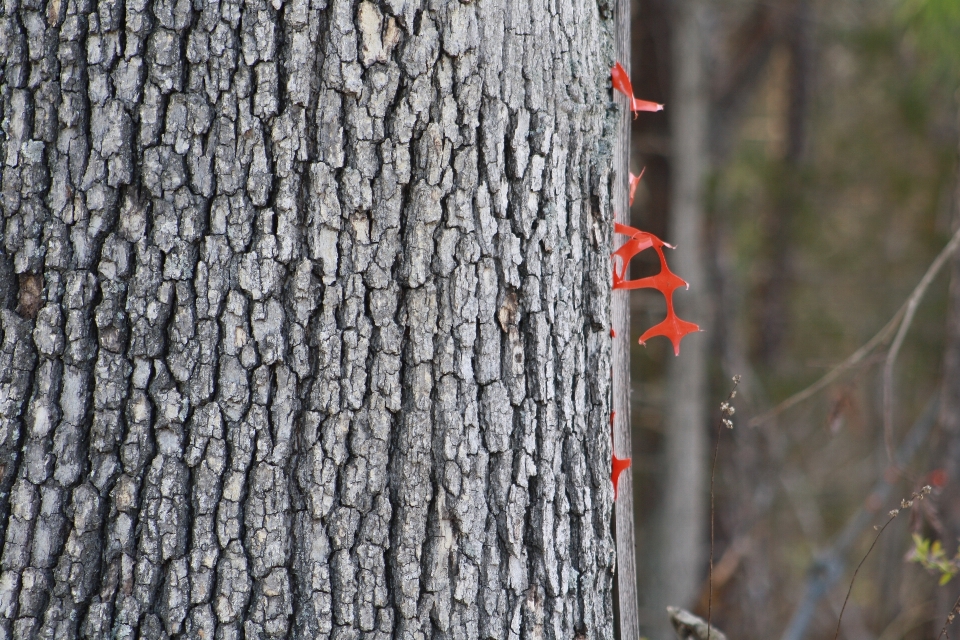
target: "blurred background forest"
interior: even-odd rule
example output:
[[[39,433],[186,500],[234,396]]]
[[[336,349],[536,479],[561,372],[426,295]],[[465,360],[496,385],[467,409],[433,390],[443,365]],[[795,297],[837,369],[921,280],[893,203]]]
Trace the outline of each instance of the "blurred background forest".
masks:
[[[633,0],[631,76],[637,97],[667,103],[663,113],[642,114],[633,122],[632,171],[646,167],[631,213],[633,224],[680,246],[666,258],[692,287],[675,295],[682,318],[698,322],[705,332],[685,338],[678,360],[663,338],[634,348],[632,425],[641,616],[648,638],[672,638],[662,607],[674,603],[706,615],[709,478],[721,402],[730,390],[730,376],[742,374],[733,431],[722,430],[716,481],[716,553],[713,620],[732,639],[832,639],[850,578],[889,511],[924,484],[934,484],[932,497],[892,522],[860,571],[839,634],[850,639],[936,638],[960,590],[960,577],[938,587],[939,576],[908,560],[913,532],[941,542],[949,557],[957,551],[960,518],[960,261],[946,265],[920,303],[893,369],[892,449],[903,458],[899,469],[890,463],[884,441],[883,369],[893,333],[858,363],[813,396],[760,423],[755,419],[828,373],[888,325],[960,223],[958,156],[960,115],[960,0]],[[640,291],[630,296],[634,339],[664,316],[660,293]],[[655,256],[640,255],[632,266],[634,277],[656,271]],[[960,635],[960,619],[948,631]]]

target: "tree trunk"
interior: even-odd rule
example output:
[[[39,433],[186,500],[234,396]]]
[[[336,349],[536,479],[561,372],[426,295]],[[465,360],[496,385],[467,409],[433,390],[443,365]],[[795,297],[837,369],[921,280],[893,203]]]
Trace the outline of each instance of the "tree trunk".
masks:
[[[656,613],[668,606],[688,607],[705,575],[706,549],[708,444],[706,359],[708,343],[703,336],[694,336],[684,341],[681,357],[669,362],[665,414],[663,493],[656,529],[657,566],[649,577],[650,608]],[[673,6],[671,39],[672,99],[668,104],[671,133],[671,202],[668,241],[677,245],[677,251],[669,257],[674,270],[690,283],[693,290],[704,291],[708,284],[702,249],[704,228],[702,195],[707,163],[707,97],[702,56],[702,9],[699,0],[685,0]],[[704,326],[705,312],[702,295],[686,295],[680,290],[674,299],[680,317]],[[665,618],[656,628],[654,637],[670,637],[671,629]]]
[[[763,275],[757,294],[759,305],[755,337],[755,356],[760,363],[769,369],[782,363],[789,326],[790,308],[789,302],[793,273],[791,262],[793,226],[795,220],[801,217],[806,207],[805,196],[807,191],[803,177],[811,85],[813,77],[813,8],[808,0],[795,0],[785,23],[788,31],[785,35],[790,61],[787,110],[784,115],[786,134],[785,146],[782,160],[775,165],[778,172],[770,188],[772,192],[772,210],[768,211],[762,232],[766,249],[761,271]]]
[[[937,452],[934,459],[945,475],[942,487],[938,487],[942,543],[949,555],[960,552],[955,543],[960,537],[960,491],[957,486],[960,475],[960,256],[954,254],[951,265],[946,324],[946,341],[944,353],[939,422],[940,430],[938,442],[932,450]],[[937,589],[937,623],[951,613],[957,597],[955,584],[948,584]],[[960,167],[958,169],[954,193],[952,230],[956,230],[960,224]],[[958,96],[957,122],[960,126],[960,96]],[[958,159],[960,159],[960,146],[958,146]]]
[[[619,117],[608,90],[613,51],[613,5],[607,2],[365,1],[9,0],[0,11],[0,78],[3,250],[0,260],[0,638],[223,638],[611,638],[613,633],[610,447],[610,341],[611,151]]]
[[[614,508],[614,528],[617,557],[616,612],[618,638],[640,638],[638,606],[633,469],[628,466],[620,471]],[[632,454],[632,427],[630,401],[631,379],[630,357],[631,339],[628,289],[612,292],[610,314],[613,340],[611,357],[612,365],[612,408],[611,423],[613,454],[617,457],[626,457]],[[630,225],[630,199],[628,194],[630,155],[630,131],[632,116],[629,98],[618,91],[614,97],[621,110],[613,150],[613,167],[614,177],[611,193],[615,222]],[[630,73],[629,61],[631,57],[630,33],[631,0],[615,0],[615,49],[617,61],[626,65],[626,73]],[[614,239],[614,246],[618,251],[627,238],[619,233]]]

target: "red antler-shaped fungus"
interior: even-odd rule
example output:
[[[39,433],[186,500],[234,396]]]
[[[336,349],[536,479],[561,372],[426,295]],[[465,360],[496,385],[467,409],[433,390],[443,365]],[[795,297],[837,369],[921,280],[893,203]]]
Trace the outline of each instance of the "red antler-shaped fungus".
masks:
[[[619,272],[615,261],[613,268],[613,289],[630,289],[653,288],[661,292],[666,300],[667,314],[665,319],[642,334],[639,341],[642,345],[653,336],[663,336],[669,338],[674,347],[675,354],[679,355],[680,342],[685,335],[699,331],[699,327],[695,324],[681,320],[674,311],[673,294],[676,289],[688,284],[669,270],[663,251],[664,246],[671,247],[652,234],[615,222],[615,233],[631,237],[621,247],[612,254],[614,258],[620,258],[620,267]],[[625,280],[628,263],[634,256],[649,248],[653,248],[659,256],[662,270],[657,275],[633,280]]]

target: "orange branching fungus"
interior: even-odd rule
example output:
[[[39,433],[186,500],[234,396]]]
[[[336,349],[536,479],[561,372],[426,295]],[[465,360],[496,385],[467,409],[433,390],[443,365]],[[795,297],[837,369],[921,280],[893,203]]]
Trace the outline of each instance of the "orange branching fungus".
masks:
[[[629,174],[629,205],[632,206],[633,204],[636,190],[645,170],[644,167],[639,175]]]
[[[673,298],[674,291],[681,286],[688,287],[686,282],[669,270],[663,251],[663,246],[673,248],[653,235],[615,222],[615,233],[631,237],[611,255],[614,259],[613,272],[613,289],[630,289],[653,288],[661,292],[666,300],[667,314],[665,319],[642,334],[639,340],[640,344],[645,344],[648,339],[657,336],[667,337],[674,346],[675,355],[679,355],[680,342],[685,335],[699,331],[699,327],[695,324],[681,320],[674,311]],[[660,258],[661,270],[657,275],[633,280],[625,280],[628,264],[635,255],[652,247]],[[620,259],[619,271],[616,259]]]
[[[613,88],[626,96],[630,102],[631,111],[635,113],[640,112],[655,112],[663,110],[664,105],[649,101],[635,98],[633,92],[632,84],[628,75],[619,62],[616,62],[611,69],[611,75]]]

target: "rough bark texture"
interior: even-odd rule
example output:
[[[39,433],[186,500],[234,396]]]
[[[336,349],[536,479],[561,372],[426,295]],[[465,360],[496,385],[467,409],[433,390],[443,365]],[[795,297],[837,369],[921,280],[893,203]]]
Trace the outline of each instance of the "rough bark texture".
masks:
[[[0,14],[0,80],[3,252],[0,258],[0,638],[361,638],[610,638],[613,629],[610,458],[610,154],[619,115],[609,96],[613,7],[603,2],[272,0],[6,0]]]

